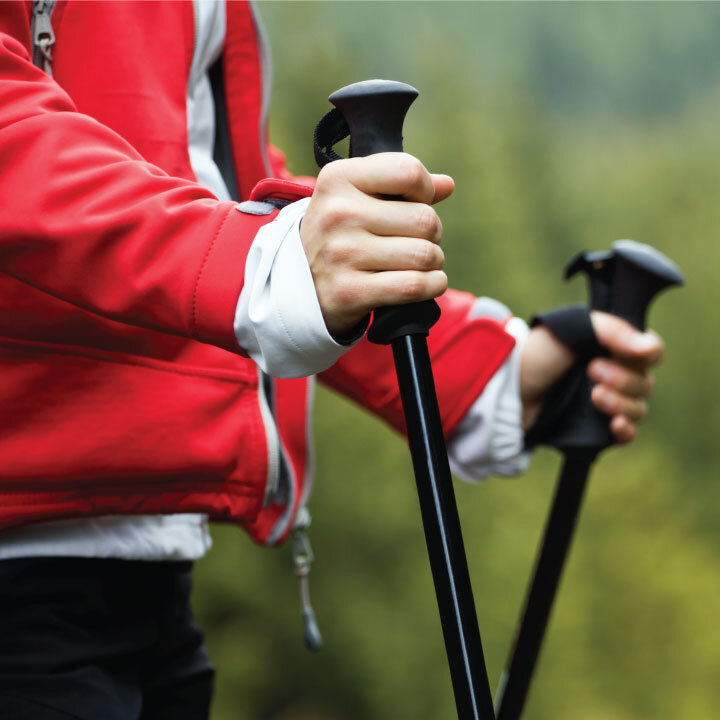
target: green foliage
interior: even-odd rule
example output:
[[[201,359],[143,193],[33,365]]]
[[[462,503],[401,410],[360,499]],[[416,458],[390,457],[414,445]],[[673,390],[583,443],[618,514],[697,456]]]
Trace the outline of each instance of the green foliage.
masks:
[[[716,130],[720,90],[720,6],[687,4],[297,3],[261,4],[273,46],[276,71],[271,137],[287,152],[293,172],[314,173],[310,136],[332,90],[365,77],[391,77],[412,83],[422,91],[406,122],[406,147],[433,169],[454,175],[458,191],[442,206],[448,274],[454,286],[503,299],[518,315],[585,297],[581,282],[561,282],[563,264],[579,249],[602,249],[621,236],[651,243],[674,258],[686,273],[688,287],[659,299],[650,320],[669,345],[647,423],[633,447],[607,452],[596,467],[528,707],[527,720],[714,720],[720,713],[720,600],[720,487],[717,483],[720,462],[717,352],[720,250],[715,243],[720,220],[720,148]],[[196,607],[219,671],[215,720],[363,720],[367,718],[452,719],[454,708],[408,456],[404,443],[373,418],[320,389],[316,415],[317,468],[312,539],[317,558],[311,589],[326,647],[315,656],[303,649],[296,587],[288,551],[257,549],[235,528],[215,528],[215,548],[197,569]],[[552,492],[558,457],[540,450],[527,477],[456,486],[492,686],[499,678]]]

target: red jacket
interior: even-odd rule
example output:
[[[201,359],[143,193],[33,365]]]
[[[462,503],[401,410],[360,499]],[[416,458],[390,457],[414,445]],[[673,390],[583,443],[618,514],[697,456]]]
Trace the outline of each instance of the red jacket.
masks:
[[[245,215],[194,182],[187,146],[186,87],[194,45],[192,2],[60,2],[54,10],[53,80],[31,63],[30,2],[0,2],[0,281],[0,529],[44,520],[105,514],[205,512],[213,519],[243,523],[257,541],[274,543],[284,538],[305,492],[308,380],[274,380],[274,413],[280,435],[259,391],[258,369],[235,342],[232,319],[242,286],[245,257],[258,228],[275,217]],[[224,66],[230,141],[241,200],[266,175],[289,178],[277,154],[265,145],[258,33],[248,4],[228,1]],[[513,340],[494,320],[466,318],[474,298],[450,291],[441,300],[444,316],[429,336],[444,426],[450,432],[513,347]],[[362,341],[319,378],[403,430],[400,402],[389,349]],[[273,502],[282,452],[287,469],[282,503]]]

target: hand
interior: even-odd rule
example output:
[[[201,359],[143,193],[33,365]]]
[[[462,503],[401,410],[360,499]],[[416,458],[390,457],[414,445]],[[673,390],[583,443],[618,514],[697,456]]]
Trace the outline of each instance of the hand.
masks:
[[[336,337],[342,336],[359,323],[368,312],[376,307],[422,301],[441,295],[447,289],[447,278],[443,271],[444,255],[439,246],[442,235],[442,224],[431,205],[448,197],[454,189],[453,179],[444,175],[431,175],[417,159],[405,153],[383,153],[366,157],[335,161],[325,166],[319,174],[315,190],[301,225],[300,235],[312,274],[318,299],[328,331]],[[383,195],[402,196],[405,201],[381,199]]]
[[[654,331],[641,332],[616,316],[592,310],[591,319],[598,341],[610,351],[611,357],[596,358],[588,365],[588,376],[595,384],[592,391],[592,401],[598,410],[610,416],[610,429],[617,442],[623,444],[631,441],[636,433],[636,426],[647,414],[646,398],[652,390],[653,382],[647,373],[649,369],[660,361],[664,353],[664,343]],[[531,330],[524,347],[521,370],[521,394],[523,402],[523,426],[526,431],[538,417],[547,391],[572,367],[576,359],[574,353],[557,339],[542,325]]]

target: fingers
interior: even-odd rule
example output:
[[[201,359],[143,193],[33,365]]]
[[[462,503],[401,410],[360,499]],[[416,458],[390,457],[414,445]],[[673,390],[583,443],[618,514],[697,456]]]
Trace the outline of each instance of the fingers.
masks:
[[[442,294],[447,288],[447,277],[443,271],[420,272],[416,271],[387,271],[378,273],[346,272],[326,288],[323,312],[329,330],[334,334],[339,334],[334,328],[349,328],[370,311],[381,306],[406,304],[430,299]],[[329,319],[333,325],[328,324]]]
[[[652,331],[640,332],[620,318],[593,310],[591,317],[594,329],[601,344],[610,350],[611,356],[596,358],[588,366],[588,376],[595,385],[592,391],[592,402],[599,411],[610,417],[609,425],[615,439],[620,443],[630,442],[636,434],[636,426],[647,416],[648,408],[646,399],[653,387],[653,380],[647,376],[647,370],[662,359],[664,348],[662,340]],[[521,368],[521,395],[523,402],[523,427],[527,429],[538,415],[547,391],[568,369],[576,359],[571,351],[541,326],[532,329],[525,343]]]
[[[453,181],[446,176],[431,176],[419,160],[406,153],[380,153],[366,157],[349,159],[328,164],[321,172],[318,181],[321,186],[327,177],[332,181],[336,174],[363,193],[376,196],[381,195],[401,196],[405,199],[415,202],[431,204],[447,197],[453,191]]]
[[[383,204],[379,207],[375,206],[366,218],[366,228],[371,232],[377,235],[422,238],[437,244],[441,242],[443,231],[442,224],[437,214],[433,208],[425,204],[388,201],[375,201]]]
[[[664,344],[660,337],[652,331],[640,332],[625,321],[613,315],[596,311],[592,311],[591,315],[592,323],[599,342],[609,350],[613,356],[624,360],[637,367],[649,367],[660,362],[664,353]]]
[[[352,258],[353,265],[357,270],[374,271],[413,270],[425,272],[433,270],[441,270],[444,265],[444,255],[442,249],[437,245],[429,241],[405,237],[371,238],[366,239],[356,247],[354,243],[348,253]]]
[[[363,283],[364,301],[368,310],[384,305],[400,305],[434,298],[444,293],[448,285],[447,277],[443,271],[434,270],[429,272],[407,271],[389,271],[373,274],[367,277]]]
[[[647,415],[648,407],[645,397],[649,394],[652,388],[652,380],[641,373],[632,371],[612,361],[596,360],[588,367],[588,374],[592,380],[599,383],[593,388],[591,397],[596,408],[610,417],[610,429],[616,441],[621,444],[629,443],[636,436],[637,426]]]
[[[434,204],[440,202],[450,196],[454,190],[454,180],[449,176],[442,174],[433,174],[431,175],[435,189],[435,194],[431,204]]]
[[[597,385],[593,388],[591,396],[593,403],[598,410],[611,417],[609,425],[611,432],[618,443],[625,444],[633,440],[637,431],[637,426],[647,415],[648,407],[645,399],[628,397],[604,385]]]
[[[429,299],[443,293],[447,287],[447,278],[442,271],[444,256],[439,247],[443,231],[442,224],[431,204],[447,197],[453,190],[453,180],[446,175],[431,175],[417,159],[403,153],[385,153],[367,157],[338,161],[323,167],[300,228],[300,236],[313,279],[318,300],[328,331],[337,337],[356,324],[368,311],[380,306],[402,304]],[[387,196],[401,196],[404,200],[386,200]]]
[[[359,228],[374,235],[416,237],[440,243],[443,232],[442,223],[430,204],[446,197],[452,192],[455,183],[447,176],[431,176],[417,160],[408,155],[393,153],[335,162],[328,165],[321,171],[313,198],[314,205],[322,207],[322,228],[324,236],[334,230]],[[385,199],[388,195],[403,196],[405,201]]]
[[[592,391],[592,402],[602,412],[611,416],[610,429],[616,441],[622,444],[630,442],[636,435],[638,423],[644,419],[648,410],[646,398],[650,393],[654,383],[647,373],[648,368],[660,362],[664,353],[664,342],[654,331],[641,332],[622,319],[609,314],[593,311],[591,317],[598,341],[610,351],[612,358],[597,358],[588,365],[588,375],[596,384]]]
[[[609,359],[597,358],[591,362],[588,368],[588,377],[596,383],[603,384],[627,396],[638,398],[649,395],[655,382],[642,371],[636,370]]]
[[[364,197],[349,209],[358,225],[374,235],[387,236],[399,236],[421,238],[436,243],[440,243],[443,235],[443,227],[439,217],[434,209],[427,204],[400,201],[382,200]]]
[[[620,444],[626,444],[632,441],[636,435],[637,429],[635,425],[626,417],[621,415],[612,418],[610,422],[610,429],[616,441]]]
[[[443,226],[435,210],[426,204],[375,199],[358,193],[356,197],[325,200],[320,216],[317,220],[318,230],[325,239],[332,237],[357,237],[361,235],[366,239],[377,236],[416,238],[439,244],[442,240]]]
[[[593,402],[598,409],[605,414],[613,416],[622,415],[633,422],[638,423],[644,419],[647,413],[647,403],[644,398],[634,398],[626,396],[604,385],[596,385],[592,391],[592,398]]]

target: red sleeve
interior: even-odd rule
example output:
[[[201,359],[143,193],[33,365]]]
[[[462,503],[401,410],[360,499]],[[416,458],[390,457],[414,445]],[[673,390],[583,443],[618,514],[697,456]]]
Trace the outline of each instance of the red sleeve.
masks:
[[[449,290],[438,301],[442,310],[441,318],[431,330],[428,340],[442,422],[446,436],[450,435],[488,382],[510,353],[515,343],[514,338],[504,330],[503,323],[484,317],[472,318],[471,312],[476,297],[464,292]],[[330,368],[319,375],[321,381],[378,415],[399,432],[405,432],[401,401],[390,347],[374,345],[364,338]]]
[[[0,270],[12,277],[91,312],[126,323],[191,337],[238,352],[233,332],[233,315],[242,284],[245,258],[257,230],[275,215],[257,217],[236,212],[234,204],[218,202],[208,191],[195,183],[172,177],[147,162],[119,135],[76,109],[70,97],[46,74],[32,65],[25,44],[29,40],[25,3],[4,3],[0,18],[0,31],[9,30],[23,42],[0,32],[0,197]]]

